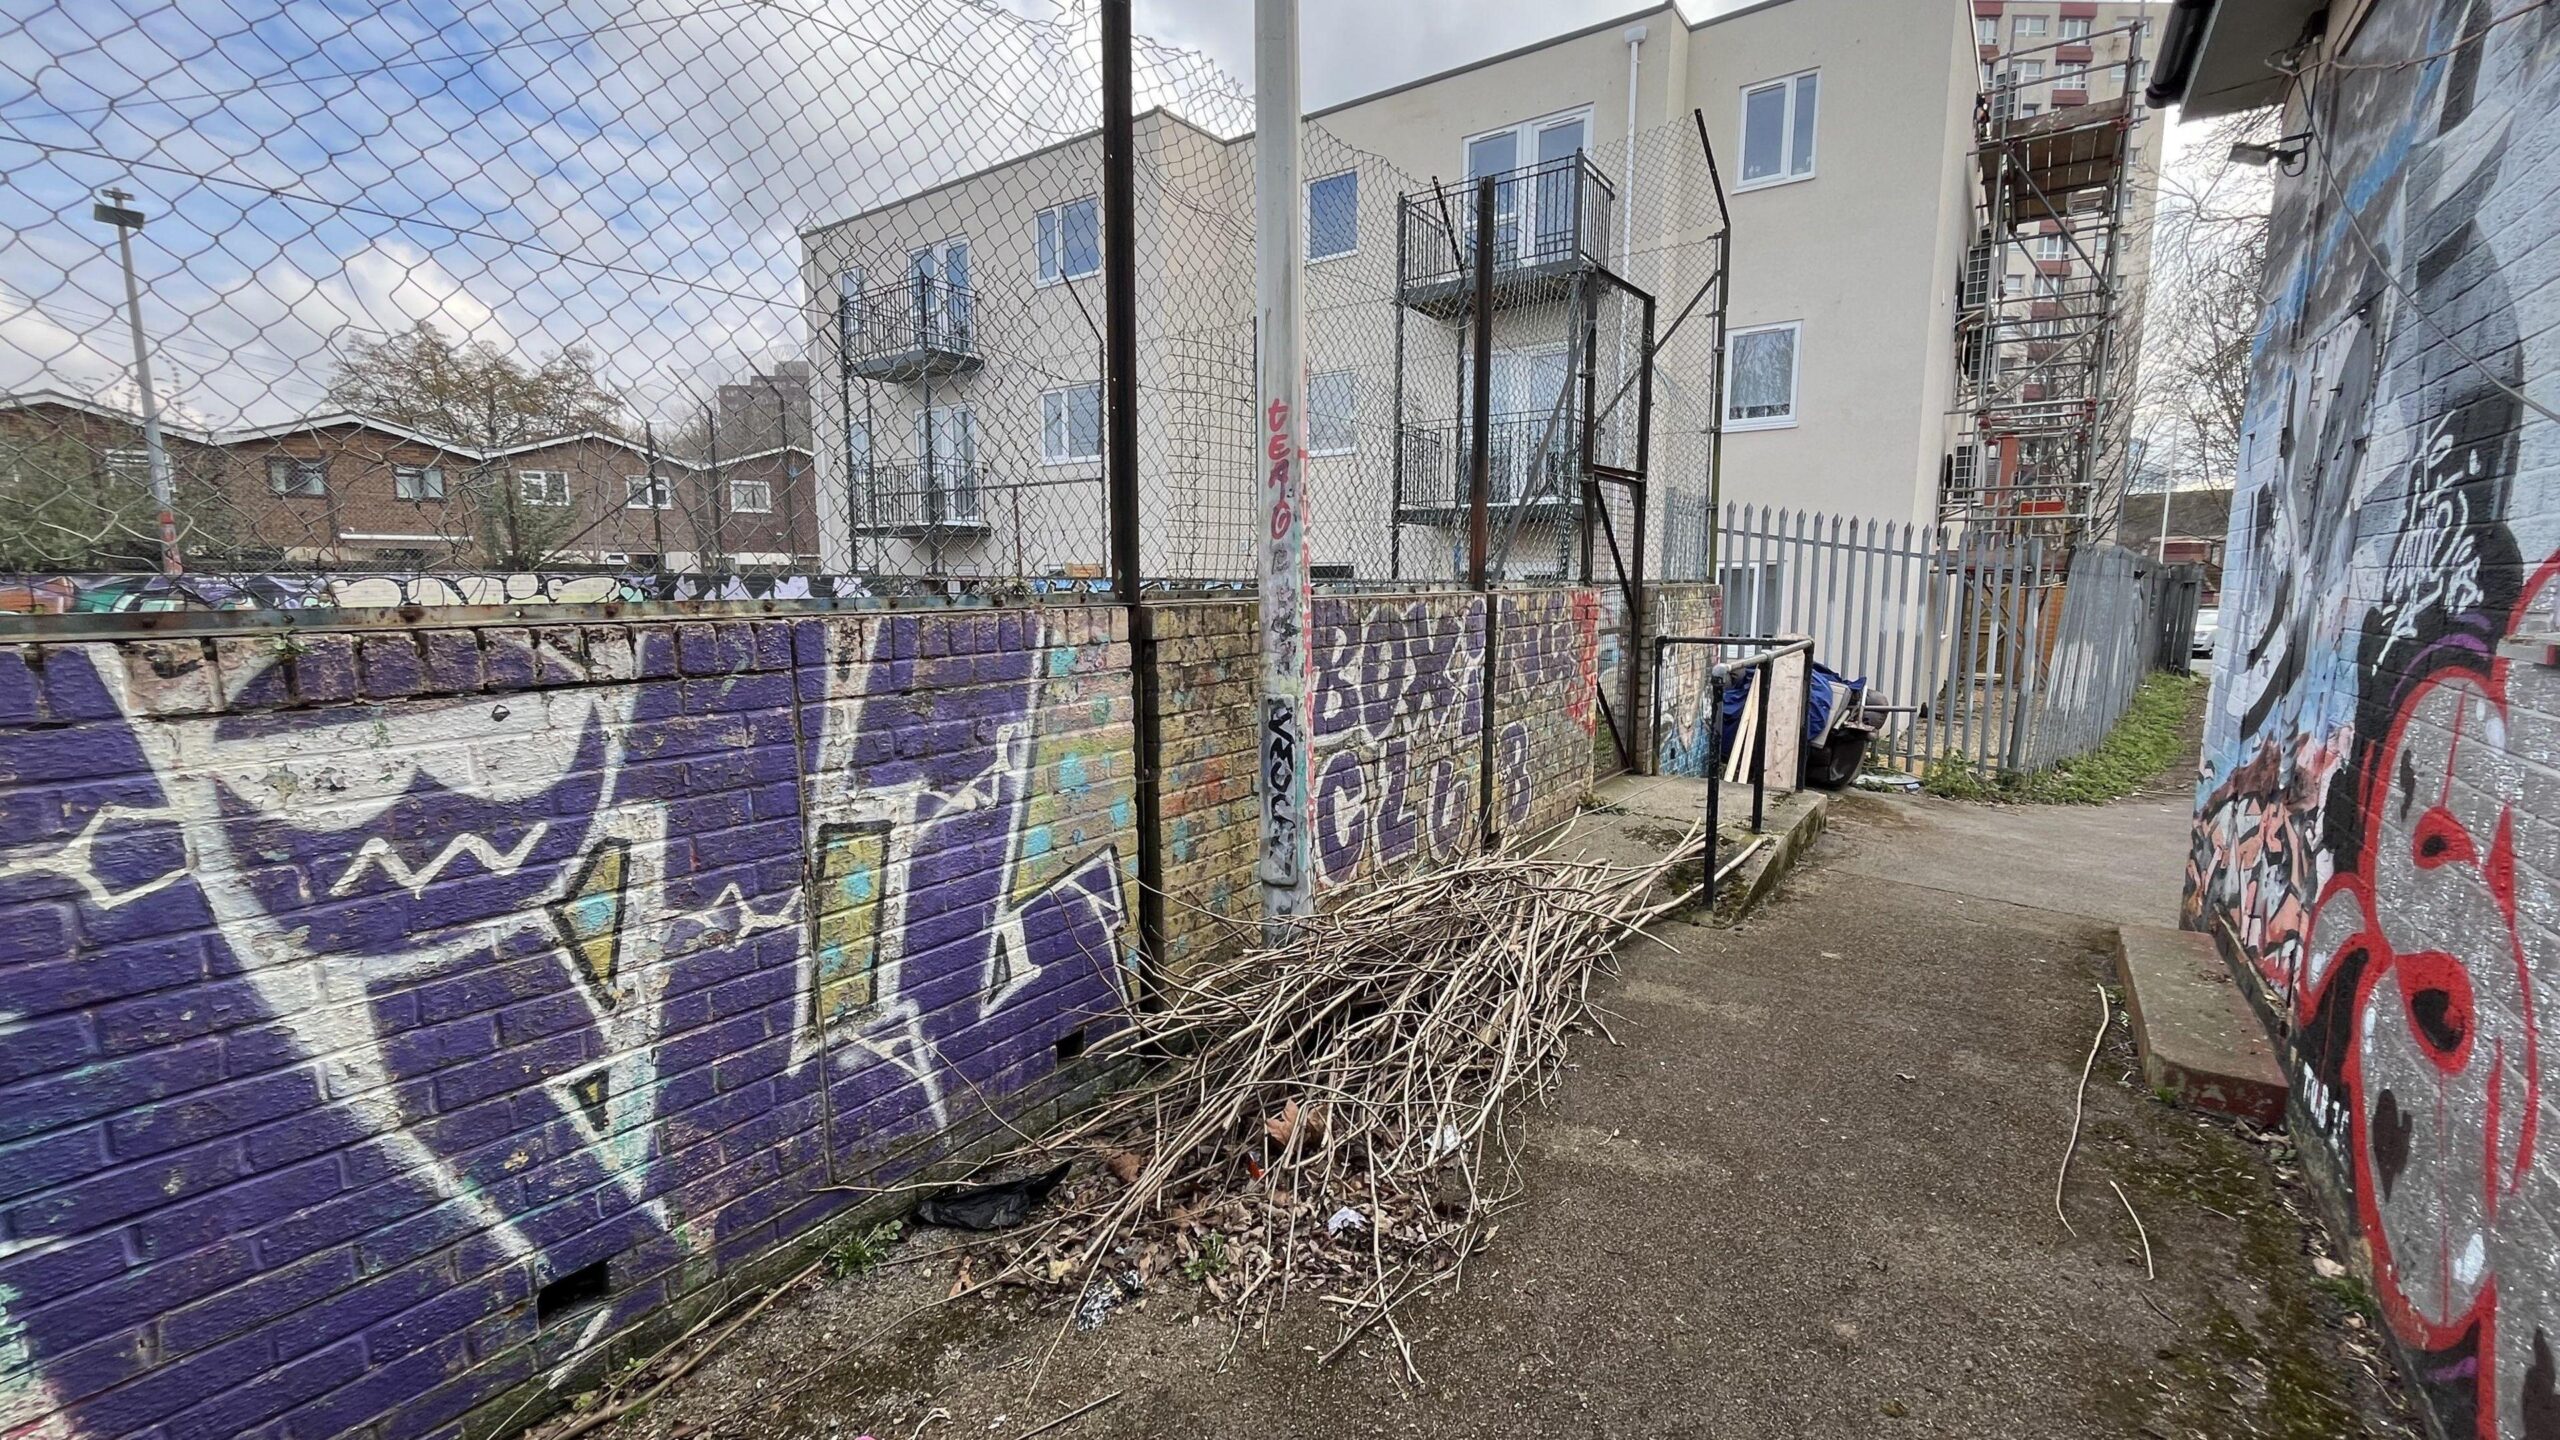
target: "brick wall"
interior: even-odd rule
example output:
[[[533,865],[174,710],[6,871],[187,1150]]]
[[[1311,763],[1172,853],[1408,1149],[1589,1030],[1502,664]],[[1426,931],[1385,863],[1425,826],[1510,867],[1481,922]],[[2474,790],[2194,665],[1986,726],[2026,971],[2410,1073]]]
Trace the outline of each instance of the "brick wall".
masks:
[[[1494,649],[1498,659],[1494,769],[1497,832],[1507,835],[1528,835],[1569,818],[1587,797],[1591,783],[1596,707],[1599,602],[1595,591],[1578,588],[1499,592]]]
[[[2555,1355],[2560,1355],[2560,1151],[2541,1021],[2560,1011],[2560,686],[2550,637],[2560,630],[2560,425],[2517,397],[2559,398],[2560,247],[2548,194],[2560,125],[2560,31],[2541,23],[2484,26],[2482,5],[2454,0],[2379,0],[2353,34],[2343,106],[2321,101],[2304,174],[2278,176],[2267,288],[2232,513],[2185,921],[2216,936],[2284,1037],[2302,1153],[2347,1225],[2424,1406],[2446,1435],[2527,1436],[2556,1433]],[[2377,64],[2447,50],[2426,66]],[[2314,129],[2297,106],[2283,130]]]
[[[1094,1079],[1063,1061],[1116,1016],[1136,945],[1134,701],[1126,615],[1112,607],[683,622],[348,631],[0,648],[0,1238],[0,1433],[440,1435],[555,1398],[826,1241],[863,1197],[828,1187],[884,1184],[1069,1105]],[[1486,596],[1322,597],[1315,636],[1318,861],[1330,886],[1470,851],[1477,843]],[[1247,602],[1156,605],[1169,970],[1246,934],[1260,904],[1252,873],[1258,629]],[[1588,791],[1598,602],[1587,589],[1505,593],[1494,600],[1496,822],[1513,834],[1564,819]]]
[[[1644,679],[1648,715],[1655,726],[1654,745],[1657,774],[1704,776],[1714,731],[1708,723],[1709,675],[1717,651],[1707,646],[1670,646],[1662,654],[1658,698],[1650,693],[1655,681],[1648,653]],[[1648,592],[1647,613],[1654,634],[1668,636],[1703,636],[1723,633],[1723,609],[1719,586],[1702,583],[1656,585]]]
[[[1478,845],[1476,791],[1480,775],[1486,597],[1473,591],[1399,595],[1319,595],[1313,607],[1310,760],[1315,859],[1320,885],[1336,886],[1466,853]]]
[[[1124,617],[1113,610],[1062,608],[696,624],[423,630],[8,648],[0,659],[0,1223],[0,1431],[108,1435],[443,1435],[474,1410],[486,1423],[657,1338],[818,1240],[858,1197],[819,1186],[891,1180],[996,1128],[983,1097],[1037,1125],[1074,1077],[1057,1057],[1115,1014],[1133,941],[1132,701]],[[600,1299],[563,1293],[596,1276]]]
[[[1253,872],[1260,817],[1257,795],[1258,735],[1254,722],[1260,683],[1259,628],[1255,601],[1162,603],[1150,607],[1155,628],[1165,890],[1164,966],[1174,976],[1224,949],[1261,918],[1261,897]]]

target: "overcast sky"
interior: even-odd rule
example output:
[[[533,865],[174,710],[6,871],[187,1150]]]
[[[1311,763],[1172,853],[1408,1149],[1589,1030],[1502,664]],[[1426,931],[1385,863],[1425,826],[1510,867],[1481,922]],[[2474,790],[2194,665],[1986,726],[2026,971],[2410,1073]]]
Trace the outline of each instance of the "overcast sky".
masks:
[[[352,341],[424,323],[531,358],[575,344],[593,350],[640,420],[693,414],[707,384],[800,354],[826,313],[800,276],[802,228],[1080,132],[1098,120],[1095,0],[716,0],[242,0],[128,10],[87,0],[0,2],[0,272],[0,389],[42,386],[116,399],[130,367],[112,238],[87,212],[97,188],[124,185],[152,220],[136,251],[162,395],[203,426],[262,423],[315,411],[326,378]],[[1640,0],[1302,0],[1303,100],[1311,109],[1376,91],[1641,9]],[[1141,105],[1163,102],[1221,130],[1249,125],[1253,0],[1138,0]],[[976,223],[1024,225],[1030,196]],[[1693,20],[1749,0],[1680,0]]]
[[[1500,53],[1645,7],[1644,0],[1301,0],[1301,92],[1306,109],[1319,108]],[[1136,26],[1166,42],[1198,47],[1249,85],[1252,72],[1252,0],[1136,0]]]

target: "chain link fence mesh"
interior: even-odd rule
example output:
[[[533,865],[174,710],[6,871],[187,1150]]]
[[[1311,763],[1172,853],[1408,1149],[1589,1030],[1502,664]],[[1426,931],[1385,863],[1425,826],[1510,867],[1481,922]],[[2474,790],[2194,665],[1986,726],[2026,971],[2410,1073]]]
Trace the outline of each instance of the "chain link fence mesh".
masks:
[[[0,193],[13,243],[0,256],[0,576],[0,605],[22,610],[739,598],[894,599],[1106,589],[1099,14],[1084,0],[1045,22],[962,0],[761,0],[656,11],[590,1],[545,10],[472,0],[437,13],[192,6],[113,12],[61,3],[0,20]],[[1586,467],[1646,455],[1648,574],[1703,575],[1713,446],[1719,206],[1696,133],[1673,126],[1501,176],[1489,479],[1497,580],[1597,579]],[[1311,122],[1302,129],[1312,558],[1322,585],[1452,584],[1465,574],[1472,452],[1472,189],[1433,185]],[[1137,47],[1138,488],[1148,582],[1167,589],[1249,585],[1257,523],[1251,98],[1203,55],[1140,40]],[[174,529],[164,545],[130,327],[139,311]]]

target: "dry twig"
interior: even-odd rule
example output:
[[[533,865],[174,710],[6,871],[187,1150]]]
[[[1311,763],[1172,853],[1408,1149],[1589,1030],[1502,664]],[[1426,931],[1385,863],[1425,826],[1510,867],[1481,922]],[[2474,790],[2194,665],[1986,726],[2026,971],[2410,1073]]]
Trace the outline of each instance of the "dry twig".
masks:
[[[2111,1002],[2102,984],[2096,988],[2101,1004],[2101,1021],[2093,1038],[2076,1090],[2072,1125],[2054,1186],[2054,1209],[2065,1230],[2076,1238],[2076,1233],[2063,1210],[2064,1186],[2076,1146],[2084,1110],[2087,1083],[2112,1015]]]

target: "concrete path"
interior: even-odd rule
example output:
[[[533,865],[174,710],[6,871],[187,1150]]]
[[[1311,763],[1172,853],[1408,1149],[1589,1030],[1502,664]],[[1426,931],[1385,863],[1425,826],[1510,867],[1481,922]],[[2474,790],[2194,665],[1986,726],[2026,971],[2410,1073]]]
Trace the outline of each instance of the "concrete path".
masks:
[[[950,1284],[944,1263],[887,1270],[786,1305],[627,1434],[898,1436],[945,1408],[926,1436],[1014,1436],[1098,1396],[1119,1398],[1049,1435],[1287,1440],[1383,1435],[1470,1437],[2183,1437],[2404,1435],[2353,1287],[2314,1279],[2305,1202],[2282,1177],[2283,1147],[2164,1107],[2140,1088],[2120,1015],[2097,1062],[2066,1202],[2076,1238],[2053,1215],[2054,1178],[2093,1030],[2112,920],[2170,916],[2185,832],[2180,785],[2101,809],[1994,809],[1853,795],[1775,902],[1733,931],[1674,924],[1627,960],[1607,999],[1622,1047],[1582,1045],[1555,1106],[1532,1120],[1526,1191],[1460,1294],[1418,1304],[1405,1319],[1426,1386],[1404,1383],[1378,1344],[1364,1362],[1314,1369],[1333,1332],[1307,1305],[1227,1355],[1227,1328],[1177,1288],[1059,1344],[1036,1397],[1025,1388],[1058,1331],[1055,1310],[938,1311],[910,1340],[852,1355],[805,1380],[810,1362]],[[2159,1275],[2146,1280],[2138,1234],[2110,1179],[2141,1213]]]

